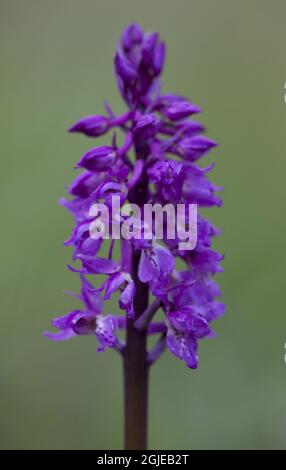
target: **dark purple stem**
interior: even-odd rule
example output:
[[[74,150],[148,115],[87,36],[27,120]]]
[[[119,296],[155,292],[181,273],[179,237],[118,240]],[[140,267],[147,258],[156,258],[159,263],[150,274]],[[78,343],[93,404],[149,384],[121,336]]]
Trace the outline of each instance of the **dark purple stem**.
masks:
[[[124,392],[125,414],[125,449],[130,450],[143,450],[147,448],[147,425],[148,403],[148,373],[147,350],[147,330],[139,331],[135,328],[134,323],[148,307],[148,285],[140,281],[138,277],[138,269],[141,251],[133,249],[132,253],[130,270],[136,286],[136,294],[134,300],[134,310],[135,314],[134,319],[128,319],[127,324],[127,333],[126,346],[124,352]],[[141,208],[147,200],[148,196],[148,181],[146,173],[137,186],[132,195],[133,202],[136,202]],[[149,150],[136,146],[137,158],[143,158],[147,155],[144,150]]]

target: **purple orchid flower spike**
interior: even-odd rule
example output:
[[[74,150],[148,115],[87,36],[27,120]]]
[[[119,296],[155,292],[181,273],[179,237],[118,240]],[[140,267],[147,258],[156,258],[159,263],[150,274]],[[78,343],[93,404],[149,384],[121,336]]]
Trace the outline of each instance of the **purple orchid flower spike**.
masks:
[[[204,207],[221,206],[221,199],[215,194],[223,188],[213,185],[208,176],[214,165],[203,168],[196,163],[219,144],[203,135],[204,127],[193,118],[201,111],[196,104],[177,94],[161,94],[160,75],[163,69],[166,50],[157,33],[145,33],[138,24],[131,24],[123,33],[118,45],[114,60],[115,75],[119,91],[127,107],[124,113],[117,116],[106,103],[105,114],[88,115],[70,127],[69,131],[94,138],[113,132],[106,145],[93,146],[81,158],[74,168],[81,171],[68,188],[70,199],[61,199],[60,203],[70,211],[75,221],[72,234],[65,244],[73,246],[73,266],[68,267],[81,278],[81,293],[73,295],[82,302],[83,307],[64,316],[55,318],[52,324],[58,331],[44,333],[51,340],[64,340],[89,334],[96,338],[98,351],[113,349],[122,354],[124,365],[125,421],[125,448],[130,449],[147,449],[147,417],[148,369],[166,349],[192,369],[198,368],[198,346],[201,339],[213,337],[212,322],[224,313],[225,305],[216,300],[220,291],[212,276],[222,271],[220,263],[224,257],[211,248],[212,239],[220,233],[205,217],[198,213],[196,230],[197,242],[191,249],[181,246],[179,233],[171,239],[162,218],[162,237],[157,239],[154,227],[144,223],[141,228],[141,215],[133,214],[131,236],[123,239],[122,233],[129,233],[128,217],[121,210],[127,203],[142,209],[147,205],[165,204]],[[112,223],[107,224],[108,236],[97,237],[104,211],[104,221],[111,214]],[[152,349],[147,349],[147,339],[150,334],[159,337]],[[154,322],[154,317],[160,310],[163,320]],[[118,336],[118,331],[125,332],[125,342]],[[119,204],[115,212],[113,206],[114,197]],[[117,229],[126,224],[119,237]],[[104,314],[104,303],[111,314]],[[186,216],[187,226],[191,223],[190,216]],[[94,205],[102,209],[94,211]],[[110,304],[115,295],[117,301]]]

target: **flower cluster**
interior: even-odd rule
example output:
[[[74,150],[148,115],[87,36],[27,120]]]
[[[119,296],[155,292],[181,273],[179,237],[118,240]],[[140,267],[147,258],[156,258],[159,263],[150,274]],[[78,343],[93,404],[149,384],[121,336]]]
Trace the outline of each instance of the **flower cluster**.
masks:
[[[216,194],[221,188],[215,186],[207,177],[213,165],[203,168],[196,163],[218,144],[203,135],[203,126],[191,117],[201,111],[197,105],[178,95],[161,93],[159,77],[164,64],[165,48],[158,35],[145,33],[138,25],[132,24],[123,32],[114,61],[116,78],[119,90],[127,106],[127,111],[117,117],[108,104],[104,115],[92,115],[83,118],[70,128],[70,132],[82,133],[91,138],[101,136],[112,130],[113,134],[109,145],[93,147],[81,158],[75,167],[83,170],[69,187],[70,199],[62,199],[60,203],[71,212],[75,221],[74,231],[66,244],[74,247],[73,260],[81,263],[79,268],[68,266],[73,271],[79,273],[82,285],[81,294],[76,296],[83,302],[83,309],[74,311],[63,317],[56,318],[52,323],[59,331],[45,333],[49,338],[63,340],[78,335],[92,334],[97,337],[100,352],[106,348],[124,349],[124,344],[117,336],[117,329],[125,329],[128,318],[140,329],[143,325],[151,335],[159,333],[170,351],[192,368],[196,368],[198,363],[198,339],[212,336],[211,322],[223,313],[224,305],[215,299],[221,293],[212,276],[222,270],[219,264],[223,256],[211,249],[212,237],[218,235],[218,230],[206,219],[199,215],[198,222],[198,240],[196,248],[191,251],[180,250],[178,239],[169,240],[165,237],[162,244],[155,240],[135,239],[128,241],[94,239],[90,237],[89,230],[91,221],[90,208],[95,202],[103,202],[110,207],[112,196],[119,196],[121,206],[128,202],[140,204],[149,203],[196,204],[200,207],[221,206],[221,200]],[[129,251],[140,253],[138,270],[139,282],[148,284],[150,293],[155,299],[152,306],[138,318],[133,303],[136,293],[136,287],[130,266]],[[103,314],[103,301],[110,299],[115,292],[119,293],[118,304],[121,314]],[[153,323],[153,316],[160,307],[164,313],[165,321]],[[116,259],[114,245],[121,243],[121,259]],[[105,275],[104,282],[99,284],[97,275]]]

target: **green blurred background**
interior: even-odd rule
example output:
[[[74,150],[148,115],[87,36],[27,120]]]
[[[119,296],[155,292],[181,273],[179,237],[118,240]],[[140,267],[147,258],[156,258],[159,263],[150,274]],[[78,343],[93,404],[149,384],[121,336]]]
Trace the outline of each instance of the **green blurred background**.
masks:
[[[122,447],[122,369],[120,359],[112,350],[101,355],[95,353],[96,345],[91,337],[55,344],[42,337],[53,316],[63,314],[75,307],[75,301],[62,293],[64,289],[78,289],[78,280],[65,266],[70,261],[71,251],[60,244],[67,238],[72,227],[72,218],[56,203],[73,177],[73,165],[92,144],[91,140],[68,134],[65,129],[83,115],[101,113],[103,100],[107,98],[117,112],[124,109],[117,92],[113,72],[114,46],[123,28],[132,20],[150,30],[158,30],[168,46],[167,64],[164,76],[164,90],[184,94],[203,107],[202,121],[208,127],[208,135],[222,144],[206,161],[217,161],[213,180],[225,186],[223,209],[211,211],[212,220],[225,231],[216,246],[226,254],[224,274],[219,278],[228,308],[227,314],[214,325],[219,335],[215,341],[201,341],[200,366],[197,371],[188,370],[182,363],[167,352],[151,372],[150,411],[150,449],[199,449],[286,448],[286,365],[284,361],[286,334],[285,303],[285,178],[286,164],[284,83],[286,79],[285,44],[286,0],[176,0],[103,0],[0,0],[0,55],[1,185],[0,189],[1,227],[1,268],[0,417],[0,448],[5,449],[114,449]]]

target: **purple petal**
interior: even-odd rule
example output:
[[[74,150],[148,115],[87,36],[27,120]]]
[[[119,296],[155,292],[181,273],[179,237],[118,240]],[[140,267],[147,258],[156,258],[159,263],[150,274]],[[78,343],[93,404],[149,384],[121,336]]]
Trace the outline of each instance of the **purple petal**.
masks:
[[[135,46],[141,43],[143,38],[143,32],[141,28],[138,24],[130,24],[125,30],[122,35],[122,44],[125,50],[128,51]]]
[[[144,164],[142,159],[138,160],[137,160],[134,166],[131,178],[130,179],[128,182],[128,188],[131,189],[139,180],[142,174],[143,168],[144,168]]]
[[[56,332],[52,332],[46,331],[43,333],[45,337],[55,341],[63,341],[68,340],[76,336],[76,335],[72,328],[70,328],[68,329]]]
[[[133,307],[133,301],[135,294],[136,290],[134,281],[132,279],[127,285],[121,294],[119,300],[119,305],[121,309],[126,310],[130,316],[133,316],[134,312]]]
[[[136,136],[136,138],[144,139],[148,139],[155,136],[159,128],[160,124],[160,122],[158,118],[153,114],[145,114],[139,118],[134,129],[134,132]]]
[[[81,292],[81,298],[83,301],[85,305],[86,309],[91,311],[95,314],[99,314],[102,312],[103,308],[103,301],[101,297],[99,292],[95,291],[92,284],[82,275],[81,276],[82,287]]]
[[[173,271],[174,267],[174,259],[172,255],[168,249],[157,244],[151,249],[142,250],[139,264],[138,275],[141,282],[148,282],[154,279],[159,279],[162,277],[167,275]]]
[[[117,340],[115,333],[117,328],[117,324],[112,314],[107,316],[99,316],[97,317],[95,333],[100,345],[99,349],[98,347],[98,352],[102,352],[107,348],[112,348],[116,346]]]
[[[137,74],[136,70],[130,61],[121,54],[118,52],[115,57],[115,60],[114,58],[116,72],[120,78],[121,78],[124,83],[128,84],[137,78]]]
[[[167,345],[170,351],[176,356],[180,359],[184,361],[189,368],[196,369],[198,366],[197,340],[190,335],[186,335],[183,333],[169,328],[167,335]]]
[[[108,123],[108,119],[104,116],[98,115],[91,115],[85,117],[81,119],[69,128],[69,132],[79,132],[91,137],[96,137],[102,135],[108,131],[109,127]]]
[[[109,300],[112,293],[114,293],[122,284],[126,282],[126,280],[124,275],[122,272],[111,275],[104,284],[105,288],[105,293],[104,298],[105,300]]]
[[[85,269],[87,273],[93,274],[97,273],[98,274],[112,274],[118,271],[120,267],[119,263],[115,261],[98,257],[94,257],[83,255],[77,255],[77,258],[81,260],[84,268]]]
[[[196,161],[208,152],[212,148],[217,146],[218,144],[214,141],[204,136],[194,136],[192,137],[187,137],[181,140],[177,146],[177,150],[180,155],[187,159],[191,161]]]
[[[88,312],[82,312],[79,316],[72,321],[72,325],[71,325],[73,330],[76,335],[89,335],[94,334],[96,323],[96,319],[97,317],[92,314]]]
[[[102,147],[97,147],[90,150],[85,154],[83,156],[76,166],[76,168],[82,167],[90,171],[99,172],[108,170],[113,163],[116,157],[116,153],[114,147],[104,146],[100,146]]]

